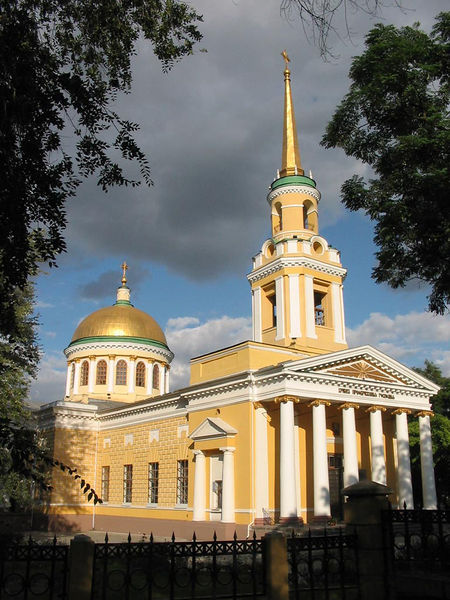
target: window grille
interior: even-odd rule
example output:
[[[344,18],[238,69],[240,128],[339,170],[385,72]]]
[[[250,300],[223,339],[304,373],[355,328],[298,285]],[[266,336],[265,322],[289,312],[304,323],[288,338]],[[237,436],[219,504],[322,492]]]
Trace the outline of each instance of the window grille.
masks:
[[[124,466],[123,475],[123,503],[132,503],[132,485],[133,465],[129,464]]]
[[[142,361],[137,364],[136,371],[136,379],[135,383],[136,387],[145,387],[145,365]]]
[[[88,385],[89,373],[89,362],[85,360],[82,364],[81,369],[80,386],[84,386]]]
[[[101,497],[104,503],[109,501],[109,494],[110,472],[110,466],[102,466],[102,470],[101,491]]]
[[[177,504],[188,504],[188,460],[177,460]]]
[[[119,360],[116,366],[116,385],[126,385],[127,383],[127,364],[125,360]]]
[[[151,504],[158,504],[158,495],[159,473],[159,462],[151,462],[148,466],[148,502]]]
[[[102,360],[100,360],[97,365],[96,376],[96,384],[99,385],[105,385],[106,383],[107,371],[107,365],[106,361]]]

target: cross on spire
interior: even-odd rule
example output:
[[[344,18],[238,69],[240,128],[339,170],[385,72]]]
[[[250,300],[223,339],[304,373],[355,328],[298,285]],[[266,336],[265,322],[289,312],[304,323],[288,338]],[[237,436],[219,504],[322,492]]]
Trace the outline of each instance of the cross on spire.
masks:
[[[124,261],[121,266],[122,270],[122,279],[121,281],[123,285],[126,285],[127,281],[126,274],[126,272],[128,269],[129,268],[126,262]]]

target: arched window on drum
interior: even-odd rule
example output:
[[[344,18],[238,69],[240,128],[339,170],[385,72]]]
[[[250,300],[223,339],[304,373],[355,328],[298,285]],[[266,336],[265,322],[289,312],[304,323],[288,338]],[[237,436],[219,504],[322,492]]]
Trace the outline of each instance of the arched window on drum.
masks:
[[[73,390],[75,379],[75,365],[76,364],[72,363],[70,377],[70,389]]]
[[[136,387],[145,387],[145,365],[143,362],[139,362],[136,367],[136,372],[135,383]]]
[[[107,364],[105,360],[101,360],[97,363],[96,376],[96,385],[106,385],[107,375]]]
[[[81,368],[80,381],[80,385],[82,386],[86,386],[88,385],[89,375],[89,363],[86,359],[82,364]]]
[[[153,381],[152,385],[153,389],[159,389],[160,381],[160,374],[159,367],[156,363],[153,367]]]
[[[116,369],[116,385],[126,385],[127,383],[127,364],[125,360],[120,360],[117,362]]]

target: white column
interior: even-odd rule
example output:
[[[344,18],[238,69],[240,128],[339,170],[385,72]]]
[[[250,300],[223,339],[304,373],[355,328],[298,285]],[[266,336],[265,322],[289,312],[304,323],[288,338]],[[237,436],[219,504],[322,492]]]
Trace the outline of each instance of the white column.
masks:
[[[356,432],[355,413],[355,408],[360,408],[357,404],[347,403],[341,406],[342,411],[343,433],[344,463],[344,473],[343,480],[344,488],[359,481],[359,475]]]
[[[396,428],[397,456],[397,470],[398,492],[398,506],[401,510],[406,502],[407,509],[414,509],[410,456],[409,433],[407,416],[411,411],[404,409],[399,409],[394,412],[395,416]]]
[[[235,447],[225,447],[220,449],[223,453],[223,468],[222,491],[222,522],[228,522],[235,523],[235,492],[234,469],[234,455]]]
[[[65,396],[68,397],[70,396],[71,373],[72,369],[72,364],[74,363],[68,363],[67,369],[66,388],[65,392]]]
[[[170,370],[167,366],[165,370],[165,393],[169,393],[169,378]]]
[[[297,518],[295,475],[295,467],[294,454],[295,450],[294,433],[294,404],[293,400],[281,400],[280,403],[280,502],[280,522]]]
[[[296,338],[301,337],[300,310],[299,280],[299,274],[289,275],[289,298],[290,306],[289,310],[290,332],[289,334],[291,338]]]
[[[344,304],[343,295],[343,286],[342,283],[339,287],[340,305],[341,318],[342,328],[342,337],[343,343],[346,343],[346,339],[345,318]]]
[[[381,407],[374,406],[369,409],[370,415],[370,426],[371,448],[371,469],[372,481],[385,485],[386,485],[386,471],[384,449],[384,445]],[[383,406],[383,411],[385,410]]]
[[[300,468],[300,460],[299,437],[299,427],[296,425],[294,425],[294,461],[295,477],[296,499],[296,503],[297,515],[299,519],[302,519],[301,514],[301,491]]]
[[[285,336],[285,329],[284,306],[284,284],[283,277],[278,277],[275,281],[276,303],[276,340],[283,339]]]
[[[435,482],[433,459],[432,443],[430,423],[430,412],[423,411],[418,414],[419,420],[420,448],[423,502],[423,509],[437,509],[437,500]]]
[[[253,290],[252,297],[253,333],[253,337],[254,341],[261,342],[262,340],[262,333],[261,310],[261,289],[262,288],[258,287]]]
[[[264,514],[263,509],[267,511],[269,504],[268,465],[267,419],[268,417],[265,407],[259,406],[255,411],[255,449],[254,453],[255,467],[255,516],[256,520],[260,520],[264,519]]]
[[[76,359],[75,364],[75,368],[74,383],[73,394],[76,395],[79,393],[80,372],[80,361]]]
[[[153,373],[152,368],[153,370],[153,364],[152,362],[148,362],[146,366],[146,393],[150,395],[152,394],[152,385]]]
[[[135,389],[135,367],[136,363],[135,361],[135,357],[131,357],[127,362],[128,366],[128,392],[130,393],[134,393]]]
[[[94,387],[95,375],[96,375],[95,370],[96,363],[95,362],[95,357],[89,357],[89,364],[88,385],[88,393],[92,393],[94,391]]]
[[[165,376],[165,367],[164,367],[160,365],[159,368],[159,392],[161,395],[164,394]]]
[[[206,493],[205,489],[206,477],[205,463],[206,461],[205,456],[201,450],[194,450],[195,460],[194,485],[193,517],[193,521],[201,521],[205,520],[205,499]]]
[[[312,338],[317,338],[315,330],[315,323],[314,300],[313,277],[308,275],[304,275],[305,297],[305,306],[306,328],[306,336]]]
[[[108,359],[108,368],[107,387],[107,391],[108,393],[112,393],[114,388],[114,379],[115,361],[115,357],[113,356],[109,356]]]
[[[341,298],[340,291],[340,284],[332,281],[331,288],[331,295],[333,318],[334,334],[334,338],[335,342],[340,343],[344,343],[343,329],[342,322]]]
[[[326,404],[322,401],[316,401],[311,404],[312,408],[313,426],[313,463],[314,485],[314,517],[327,517],[331,516],[328,464],[326,426]]]

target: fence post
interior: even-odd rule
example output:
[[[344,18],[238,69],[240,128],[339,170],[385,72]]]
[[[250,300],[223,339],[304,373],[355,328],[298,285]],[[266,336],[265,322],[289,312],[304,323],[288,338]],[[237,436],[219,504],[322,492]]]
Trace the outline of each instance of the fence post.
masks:
[[[78,534],[70,541],[69,560],[69,587],[68,600],[90,600],[91,598],[94,558],[95,543],[89,536],[82,534]]]
[[[265,544],[266,566],[265,564],[267,588],[267,600],[289,600],[288,569],[287,540],[285,536],[278,532],[272,532],[265,535],[264,540]]]
[[[387,497],[393,491],[385,485],[365,480],[344,488],[342,493],[348,498],[344,506],[344,519],[346,524],[353,527],[357,536],[361,600],[378,600],[386,597],[386,578],[388,574],[386,570],[386,564],[390,557],[389,553],[385,547],[382,524],[382,511],[388,509],[389,505]]]

